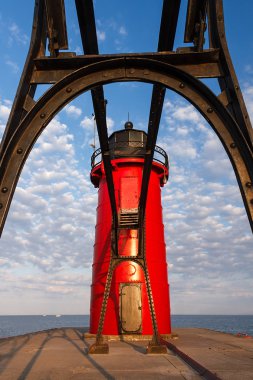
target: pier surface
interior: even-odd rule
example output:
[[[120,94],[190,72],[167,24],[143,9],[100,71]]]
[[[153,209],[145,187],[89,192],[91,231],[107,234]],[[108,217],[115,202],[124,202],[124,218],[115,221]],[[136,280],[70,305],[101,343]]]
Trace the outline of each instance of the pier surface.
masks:
[[[168,354],[156,355],[145,355],[147,341],[109,341],[110,355],[87,355],[88,347],[95,340],[84,338],[84,329],[74,328],[61,328],[22,336],[0,339],[0,379],[34,379],[38,380],[55,379],[59,380],[70,379],[166,379],[187,379],[191,380],[207,378],[204,373],[199,374],[181,358],[178,354],[192,359],[203,368],[211,372],[221,379],[238,380],[244,380],[253,379],[253,339],[244,338],[203,329],[186,328],[182,329],[174,329],[173,333],[178,334],[178,339],[168,341],[174,346],[174,351],[168,350]]]

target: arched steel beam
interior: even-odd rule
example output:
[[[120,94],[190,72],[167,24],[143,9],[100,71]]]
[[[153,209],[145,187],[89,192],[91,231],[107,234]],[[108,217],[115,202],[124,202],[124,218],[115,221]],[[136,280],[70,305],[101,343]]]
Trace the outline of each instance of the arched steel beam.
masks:
[[[191,102],[200,112],[212,127],[220,139],[226,151],[234,169],[252,230],[253,230],[253,159],[252,152],[235,120],[212,91],[197,79],[183,71],[171,65],[143,58],[123,58],[110,60],[87,66],[76,71],[65,77],[50,88],[38,101],[22,121],[10,140],[8,145],[3,153],[1,161],[0,188],[0,226],[2,230],[16,185],[23,166],[35,142],[41,133],[57,112],[73,99],[82,93],[96,86],[123,81],[140,81],[150,83],[158,83],[178,93]]]
[[[226,94],[228,104],[227,107],[230,112],[234,117],[243,133],[251,149],[253,149],[253,129],[252,129],[248,113],[243,99],[242,92],[240,88],[230,55],[226,39],[225,27],[224,23],[223,0],[208,1],[209,29],[209,39],[211,48],[218,48],[220,52],[219,60],[224,74],[218,79],[221,90]]]
[[[14,101],[8,121],[2,139],[0,147],[0,155],[4,152],[9,140],[15,131],[19,124],[26,114],[34,101],[33,99],[36,89],[37,84],[31,84],[31,80],[34,68],[34,59],[39,56],[44,54],[45,49],[46,35],[44,19],[44,4],[42,0],[36,0],[35,2],[33,24],[33,32],[31,38],[30,45],[26,60],[20,81]]]

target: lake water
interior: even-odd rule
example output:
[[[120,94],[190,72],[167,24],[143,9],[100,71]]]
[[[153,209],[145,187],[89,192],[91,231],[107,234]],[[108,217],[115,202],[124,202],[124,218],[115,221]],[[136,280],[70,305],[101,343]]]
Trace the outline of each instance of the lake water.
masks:
[[[70,327],[89,327],[89,315],[82,315],[42,316],[31,316],[0,316],[0,337],[5,337],[25,334],[27,333],[45,330],[53,328]],[[253,336],[253,316],[217,315],[172,315],[172,329],[176,327],[192,327],[205,328],[234,334],[241,333],[247,334]]]

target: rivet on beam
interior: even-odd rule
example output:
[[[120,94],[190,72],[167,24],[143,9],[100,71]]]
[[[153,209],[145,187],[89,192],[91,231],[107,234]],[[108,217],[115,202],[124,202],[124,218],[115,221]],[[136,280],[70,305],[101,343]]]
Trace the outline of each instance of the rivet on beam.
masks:
[[[42,119],[45,118],[46,114],[45,113],[41,113],[43,114],[40,114],[40,118]]]
[[[213,112],[213,108],[212,107],[208,107],[207,110],[208,113],[212,113]]]
[[[4,187],[1,189],[2,193],[7,193],[8,189],[7,187]]]
[[[185,88],[185,84],[184,83],[180,83],[179,87],[181,88]]]
[[[3,208],[3,204],[1,202],[0,204],[0,209],[2,209]]]
[[[23,153],[23,149],[22,148],[18,148],[17,150],[17,154],[22,154]]]
[[[253,206],[253,199],[251,199],[250,202]]]
[[[252,182],[248,181],[249,182],[245,182],[247,183],[245,184],[247,188],[251,188],[252,186]]]
[[[66,89],[67,94],[68,93],[72,92],[72,88],[68,87]]]
[[[236,148],[236,144],[234,142],[230,144],[230,146],[232,149]]]

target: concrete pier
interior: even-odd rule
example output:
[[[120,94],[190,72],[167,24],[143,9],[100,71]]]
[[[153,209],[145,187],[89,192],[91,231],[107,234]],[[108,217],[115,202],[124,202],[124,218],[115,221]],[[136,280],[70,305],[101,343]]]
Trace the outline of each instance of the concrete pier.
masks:
[[[220,379],[241,380],[253,379],[253,340],[203,329],[173,329],[174,333],[179,337],[168,342],[173,345],[173,350],[168,350],[168,354],[156,355],[145,355],[147,341],[109,341],[110,355],[87,355],[88,347],[95,339],[84,337],[84,329],[72,328],[62,328],[16,337],[0,339],[0,378],[5,380],[16,379],[34,379],[38,380],[53,379],[61,380],[68,379],[177,379],[199,379],[208,378],[209,370]],[[180,357],[180,353],[192,359],[206,369],[206,373],[202,373],[202,376]]]

